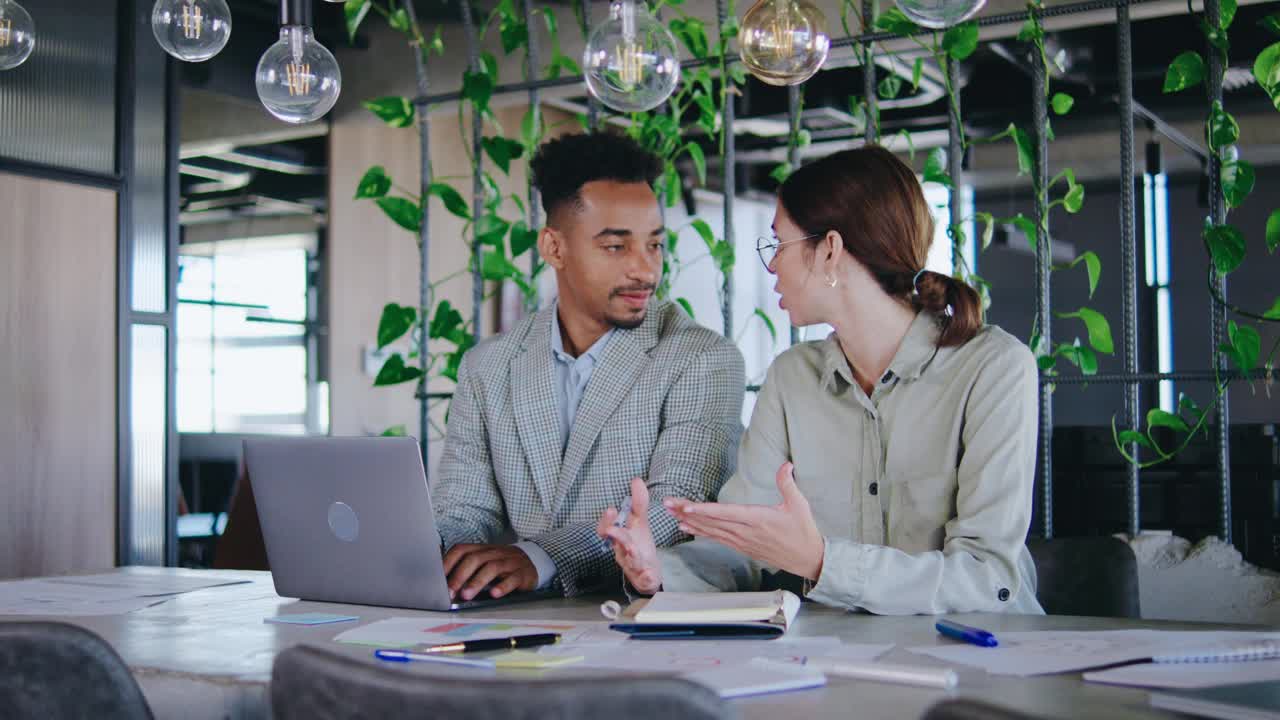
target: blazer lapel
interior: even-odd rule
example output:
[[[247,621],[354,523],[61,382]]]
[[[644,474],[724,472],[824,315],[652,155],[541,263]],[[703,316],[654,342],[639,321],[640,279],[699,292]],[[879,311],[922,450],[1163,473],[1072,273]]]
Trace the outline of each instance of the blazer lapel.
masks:
[[[560,465],[560,422],[555,384],[555,376],[550,344],[549,328],[555,305],[536,315],[523,350],[512,360],[510,382],[515,417],[519,438],[532,474],[537,493],[548,516],[553,513]]]
[[[632,388],[636,377],[650,360],[648,353],[656,346],[658,339],[658,303],[651,303],[645,322],[637,329],[618,331],[609,343],[592,375],[578,408],[560,469],[554,504],[554,514],[558,515],[564,499],[575,482],[590,451],[605,425]]]

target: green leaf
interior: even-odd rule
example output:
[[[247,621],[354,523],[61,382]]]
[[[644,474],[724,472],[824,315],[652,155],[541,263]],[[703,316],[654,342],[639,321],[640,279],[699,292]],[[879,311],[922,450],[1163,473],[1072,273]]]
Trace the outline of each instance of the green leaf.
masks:
[[[709,44],[705,29],[705,23],[694,17],[685,17],[672,20],[669,25],[671,31],[689,50],[693,57],[699,59],[707,58],[709,51]]]
[[[445,368],[441,370],[441,376],[448,378],[456,383],[458,380],[458,374],[463,357],[467,351],[473,346],[475,342],[473,337],[468,333],[464,335],[464,341],[458,345],[458,349],[447,355]]]
[[[1280,91],[1280,43],[1275,43],[1264,49],[1256,58],[1253,68],[1254,75],[1259,84],[1274,100]]]
[[[1016,146],[1019,170],[1019,175],[1031,174],[1034,170],[1035,162],[1034,146],[1028,134],[1022,129],[1011,123],[1006,132],[1013,137]]]
[[[383,309],[377,331],[377,348],[380,350],[401,337],[412,328],[417,316],[416,308],[389,303]]]
[[[481,142],[486,153],[502,171],[505,174],[509,173],[511,159],[519,159],[523,155],[524,147],[521,143],[502,137],[484,137]]]
[[[1219,9],[1219,27],[1225,31],[1231,26],[1237,11],[1237,0],[1220,0]]]
[[[541,140],[542,132],[542,120],[540,109],[536,106],[532,106],[526,111],[521,124],[521,141],[527,154],[532,156]]]
[[[1243,261],[1246,246],[1243,234],[1237,229],[1230,225],[1207,226],[1201,235],[1207,246],[1218,273],[1225,275],[1237,269]]]
[[[702,239],[709,251],[713,250],[715,246],[716,240],[712,231],[709,225],[706,221],[699,219],[695,219],[690,223],[692,227]]]
[[[1280,320],[1280,296],[1277,296],[1270,309],[1263,313],[1263,317],[1268,320]]]
[[[980,250],[986,250],[990,245],[994,236],[995,222],[995,218],[990,212],[979,212],[975,214],[975,219],[984,224],[980,237]]]
[[[1200,54],[1194,51],[1186,51],[1177,56],[1168,67],[1165,78],[1163,88],[1163,93],[1171,93],[1178,92],[1202,83],[1205,73],[1205,63]]]
[[[359,182],[354,199],[367,199],[383,197],[389,192],[392,186],[392,181],[382,166],[374,166],[369,168]]]
[[[1280,209],[1272,211],[1266,223],[1265,237],[1265,241],[1267,249],[1269,253],[1274,253],[1280,245]]]
[[[917,57],[913,63],[911,83],[913,92],[918,91],[923,71],[923,57]]]
[[[780,184],[784,182],[789,176],[793,169],[790,163],[781,163],[774,168],[768,176]]]
[[[1181,433],[1190,433],[1190,428],[1182,418],[1176,415],[1157,408],[1153,408],[1148,411],[1146,420],[1148,429],[1158,427],[1165,427]]]
[[[379,435],[383,437],[407,437],[407,427],[403,424],[399,424],[387,428]]]
[[[1021,27],[1017,36],[1018,41],[1027,43],[1036,42],[1043,39],[1044,35],[1043,29],[1037,19],[1033,17],[1028,17]]]
[[[763,309],[757,307],[754,311],[755,316],[760,318],[768,330],[773,342],[777,343],[777,332],[774,323],[764,311]]]
[[[705,186],[706,182],[706,161],[703,149],[695,142],[690,142],[685,145],[683,149],[690,157],[694,165],[699,184]]]
[[[1060,116],[1065,115],[1070,112],[1074,104],[1074,97],[1065,93],[1059,92],[1054,94],[1051,100],[1051,103],[1054,113]]]
[[[947,171],[947,154],[945,149],[939,147],[932,149],[926,159],[923,174],[923,181],[938,183],[950,189],[953,185],[952,180]]]
[[[1068,267],[1073,268],[1083,263],[1085,264],[1089,282],[1089,295],[1091,299],[1095,292],[1101,273],[1101,261],[1095,252],[1091,251],[1086,251],[1074,260]]]
[[[415,116],[415,109],[412,103],[408,98],[400,96],[389,96],[366,101],[361,104],[391,127],[404,128],[413,125]]]
[[[1124,445],[1136,444],[1146,448],[1155,450],[1150,441],[1143,433],[1132,430],[1125,430],[1118,433],[1116,440],[1117,444]]]
[[[375,201],[388,217],[403,228],[416,233],[420,231],[422,210],[418,204],[408,199],[397,197],[380,197]]]
[[[1179,413],[1186,412],[1199,424],[1205,413],[1191,397],[1183,393],[1179,393],[1179,401],[1178,403]]]
[[[466,220],[471,220],[471,212],[466,202],[458,192],[448,184],[437,182],[431,184],[428,189],[428,194],[439,198],[444,204],[447,211],[456,216]]]
[[[394,353],[383,364],[374,381],[374,386],[387,386],[415,380],[422,376],[421,368],[406,366],[404,359],[399,353]]]
[[[406,10],[402,8],[391,13],[388,18],[388,24],[395,30],[402,32],[409,32],[411,28],[412,24]]]
[[[1082,307],[1075,312],[1067,313],[1056,313],[1059,318],[1076,318],[1081,320],[1085,325],[1088,332],[1089,344],[1094,350],[1106,354],[1111,354],[1115,351],[1109,323],[1102,314],[1088,307]]]
[[[536,229],[530,229],[524,221],[518,221],[512,227],[510,237],[511,254],[513,258],[519,257],[537,244],[538,232]]]
[[[504,53],[509,55],[517,49],[528,45],[529,28],[523,21],[511,18],[504,18],[499,25],[500,38]]]
[[[675,302],[681,306],[692,320],[694,317],[694,312],[692,307],[688,300],[682,297],[675,298]]]
[[[710,249],[710,254],[718,269],[723,275],[728,275],[732,272],[735,262],[735,256],[734,247],[726,241],[718,240],[714,244]]]
[[[1200,18],[1199,23],[1201,30],[1210,44],[1212,46],[1225,54],[1229,49],[1229,38],[1224,30],[1209,24],[1204,18]]]
[[[953,61],[962,61],[968,58],[977,48],[979,32],[976,20],[970,20],[949,28],[945,33],[942,42],[942,48]]]
[[[1005,219],[1007,223],[1012,225],[1022,232],[1026,238],[1030,246],[1034,249],[1036,245],[1038,236],[1035,222],[1020,213],[1014,217]]]
[[[1251,164],[1244,161],[1231,161],[1223,164],[1221,170],[1221,182],[1224,196],[1229,207],[1234,208],[1240,207],[1251,192],[1255,183],[1255,171]]]
[[[1269,15],[1258,22],[1258,25],[1268,30],[1273,34],[1280,35],[1280,13]]]
[[[735,85],[743,85],[746,81],[746,69],[740,64],[735,64],[729,67],[731,79]]]
[[[444,52],[444,48],[442,36],[442,27],[437,25],[432,38],[427,45],[426,50],[428,54],[433,52],[438,55],[443,56]]]
[[[905,36],[919,32],[920,28],[914,23],[898,8],[892,7],[877,17],[874,23],[874,29],[890,32]]]
[[[1078,213],[1082,206],[1084,201],[1085,189],[1083,185],[1077,184],[1072,185],[1063,199],[1063,206],[1068,212],[1073,214]]]
[[[682,195],[682,185],[680,176],[673,163],[668,163],[664,173],[663,183],[664,181],[663,197],[667,207],[674,207]]]
[[[482,255],[481,272],[483,279],[493,281],[512,279],[523,276],[522,271],[511,262],[500,249],[487,251]]]
[[[495,214],[487,214],[480,217],[475,224],[474,228],[477,242],[483,245],[488,245],[500,248],[511,224]]]
[[[369,12],[372,6],[371,0],[346,0],[344,7],[344,12],[345,24],[350,42],[354,44],[356,35],[359,27]]]
[[[1230,114],[1225,112],[1220,101],[1214,101],[1211,108],[1206,128],[1208,142],[1212,150],[1216,152],[1227,146],[1235,143],[1239,136],[1239,127],[1237,122]]]
[[[1233,321],[1229,321],[1228,335],[1239,369],[1243,372],[1251,372],[1257,364],[1260,353],[1261,342],[1259,333],[1255,328],[1245,325],[1238,325]]]
[[[911,161],[914,161],[916,152],[912,135],[908,130],[902,128],[896,135],[896,137],[900,137],[908,147],[909,157]]]
[[[431,321],[428,330],[428,339],[446,339],[458,346],[464,342],[464,336],[470,337],[465,331],[463,318],[460,312],[452,306],[448,300],[442,300],[437,305],[434,316]]]
[[[892,99],[897,98],[900,93],[902,85],[902,79],[892,72],[881,80],[877,86],[877,94],[883,99]]]
[[[482,71],[474,72],[469,70],[463,72],[463,81],[461,93],[463,98],[472,103],[478,112],[487,113],[489,104],[494,88],[494,79],[488,72]]]

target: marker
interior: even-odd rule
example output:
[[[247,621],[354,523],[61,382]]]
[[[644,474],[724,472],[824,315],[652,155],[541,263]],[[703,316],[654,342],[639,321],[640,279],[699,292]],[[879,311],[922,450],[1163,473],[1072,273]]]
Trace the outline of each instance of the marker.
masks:
[[[620,528],[625,527],[632,505],[632,500],[630,496],[627,496],[622,503],[617,517],[611,527]],[[604,540],[606,547],[612,547],[612,538],[606,537]]]
[[[950,638],[982,647],[998,647],[998,641],[991,632],[946,620],[938,620],[935,626],[939,633]]]

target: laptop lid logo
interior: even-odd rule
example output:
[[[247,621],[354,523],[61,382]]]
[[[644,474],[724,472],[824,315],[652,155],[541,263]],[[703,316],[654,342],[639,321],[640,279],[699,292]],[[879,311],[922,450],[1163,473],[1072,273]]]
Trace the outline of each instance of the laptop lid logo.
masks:
[[[359,522],[357,514],[350,506],[342,502],[333,502],[330,506],[327,514],[328,524],[335,537],[346,542],[353,542],[357,539],[359,532]]]

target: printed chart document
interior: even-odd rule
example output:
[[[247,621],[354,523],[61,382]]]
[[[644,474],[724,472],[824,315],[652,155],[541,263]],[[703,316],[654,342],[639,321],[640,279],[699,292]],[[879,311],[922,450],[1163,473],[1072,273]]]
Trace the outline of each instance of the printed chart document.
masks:
[[[581,656],[584,660],[581,666],[586,667],[639,672],[670,673],[674,674],[744,665],[758,658],[801,666],[810,658],[822,657],[845,662],[859,662],[873,660],[891,649],[893,645],[845,645],[835,636],[770,640],[753,640],[747,639],[672,641],[657,642],[629,640],[622,644],[588,647],[565,645],[552,645],[539,648],[539,654],[554,656]]]
[[[1051,631],[998,633],[999,647],[989,648],[963,644],[908,648],[912,652],[927,655],[944,661],[979,667],[993,674],[1027,676],[1075,671],[1163,656],[1171,660],[1181,658],[1183,662],[1205,662],[1211,658],[1280,639],[1278,633],[1124,630],[1120,631]]]
[[[387,648],[409,648],[420,644],[431,645],[452,643],[461,641],[500,638],[523,634],[558,633],[562,636],[559,645],[579,645],[618,644],[626,641],[626,636],[609,630],[607,622],[589,622],[491,619],[461,620],[454,613],[423,613],[419,616],[389,618],[343,632],[334,638],[338,642]]]

